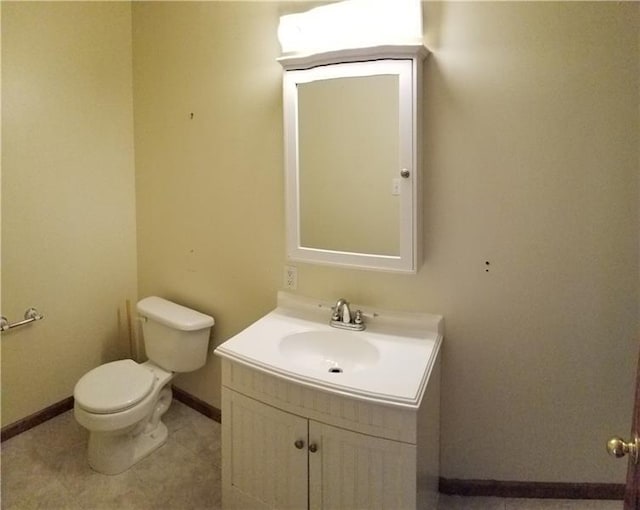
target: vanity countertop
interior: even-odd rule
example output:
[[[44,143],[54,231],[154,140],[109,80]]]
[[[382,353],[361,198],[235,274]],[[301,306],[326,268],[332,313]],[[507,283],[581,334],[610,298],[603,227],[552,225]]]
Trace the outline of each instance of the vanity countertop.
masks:
[[[215,354],[241,364],[309,387],[358,399],[396,406],[418,408],[442,342],[444,322],[440,315],[388,311],[351,305],[351,310],[362,309],[366,326],[365,331],[346,331],[329,326],[332,303],[299,296],[279,291],[277,308],[216,348]]]

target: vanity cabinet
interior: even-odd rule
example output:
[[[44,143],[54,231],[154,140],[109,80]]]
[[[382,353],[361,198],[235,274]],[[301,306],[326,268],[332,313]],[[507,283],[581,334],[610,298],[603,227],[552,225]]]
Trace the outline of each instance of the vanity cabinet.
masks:
[[[439,391],[439,362],[438,360],[419,409],[388,406],[318,390],[223,358],[222,417],[223,468],[222,473],[223,509],[413,509],[418,508],[435,509],[437,504],[439,418],[438,413]]]
[[[416,446],[357,433],[303,418],[256,401],[231,390],[225,390],[226,398],[225,416],[229,416],[229,429],[231,476],[227,489],[237,503],[229,508],[256,508],[265,509],[288,508],[302,509],[355,508],[369,509],[380,508],[409,508],[415,505],[415,478],[413,474],[416,456]],[[224,502],[227,508],[227,493]]]

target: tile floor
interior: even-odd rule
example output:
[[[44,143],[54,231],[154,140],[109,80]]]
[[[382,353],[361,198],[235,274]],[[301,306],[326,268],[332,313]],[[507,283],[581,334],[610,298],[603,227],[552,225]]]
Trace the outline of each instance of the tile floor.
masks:
[[[2,443],[1,458],[1,509],[6,510],[29,510],[33,509],[60,510],[124,510],[169,509],[173,510],[220,509],[220,425],[175,400],[163,419],[169,430],[169,439],[165,445],[124,473],[113,476],[102,475],[91,470],[86,460],[87,432],[75,422],[72,410]]]
[[[163,419],[169,430],[169,438],[166,444],[153,454],[124,473],[114,476],[101,475],[92,471],[86,461],[87,432],[75,422],[72,410],[1,444],[1,509],[6,510],[206,510],[220,510],[220,425],[175,400]],[[622,510],[622,502],[508,499],[494,498],[466,498],[442,495],[439,510]]]

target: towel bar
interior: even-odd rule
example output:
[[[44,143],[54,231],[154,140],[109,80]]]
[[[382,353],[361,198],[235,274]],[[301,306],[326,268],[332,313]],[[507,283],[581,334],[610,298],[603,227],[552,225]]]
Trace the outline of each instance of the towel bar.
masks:
[[[6,331],[13,328],[25,325],[44,318],[44,316],[38,312],[35,308],[31,307],[26,310],[24,314],[24,320],[19,321],[14,323],[9,323],[6,317],[2,316],[0,318],[0,331]]]

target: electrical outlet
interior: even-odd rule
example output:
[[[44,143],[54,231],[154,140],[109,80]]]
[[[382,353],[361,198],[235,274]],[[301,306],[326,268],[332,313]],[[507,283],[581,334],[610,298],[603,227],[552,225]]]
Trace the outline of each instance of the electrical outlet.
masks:
[[[285,288],[292,290],[297,290],[297,268],[294,266],[285,266],[285,273],[284,284]]]

